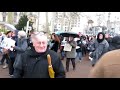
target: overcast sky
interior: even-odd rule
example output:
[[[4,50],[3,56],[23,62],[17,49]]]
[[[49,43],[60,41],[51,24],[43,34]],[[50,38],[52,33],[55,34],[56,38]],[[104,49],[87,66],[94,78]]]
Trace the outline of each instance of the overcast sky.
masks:
[[[90,17],[91,19],[96,20],[96,18],[99,18],[95,15],[100,15],[98,14],[103,13],[105,14],[105,21],[109,20],[108,19],[108,12],[83,12],[84,14],[82,15],[86,15]],[[115,16],[117,21],[117,19],[120,20],[120,19],[117,18],[120,18],[120,12],[111,12],[110,19],[112,21],[116,20],[115,19]],[[40,23],[43,23],[41,24],[45,23],[45,17],[46,19],[45,14],[45,12],[41,12],[40,15]],[[49,18],[49,22],[52,17],[52,14],[53,13],[49,12],[48,16]]]

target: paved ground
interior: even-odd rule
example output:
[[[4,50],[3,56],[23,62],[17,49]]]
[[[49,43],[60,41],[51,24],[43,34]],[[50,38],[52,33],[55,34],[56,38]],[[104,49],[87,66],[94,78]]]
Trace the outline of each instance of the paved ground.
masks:
[[[74,71],[73,72],[72,65],[70,62],[70,68],[69,72],[66,73],[66,78],[87,78],[90,70],[91,69],[91,65],[89,59],[88,61],[88,56],[87,56],[85,57],[84,57],[82,62],[79,62],[77,59],[76,62],[76,70]],[[8,72],[8,68],[6,69],[2,69],[2,65],[0,65],[0,78],[10,78]],[[65,60],[62,61],[64,66],[65,68]]]
[[[76,69],[77,70],[73,71],[72,65],[70,62],[70,71],[66,73],[66,77],[69,78],[87,78],[90,70],[91,69],[91,65],[89,59],[88,61],[88,56],[84,57],[82,62],[79,62],[77,59],[76,62]],[[65,67],[65,59],[63,62],[63,63]]]

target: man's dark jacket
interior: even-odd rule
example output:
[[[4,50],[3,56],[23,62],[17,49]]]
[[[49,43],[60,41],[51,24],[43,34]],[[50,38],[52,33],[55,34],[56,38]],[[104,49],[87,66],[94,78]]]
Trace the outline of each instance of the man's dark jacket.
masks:
[[[47,54],[50,54],[53,68],[55,72],[55,78],[65,78],[65,73],[63,65],[59,57],[56,52],[53,51],[48,49],[47,50],[45,53],[38,53],[33,49],[35,48],[31,48],[21,55],[23,57],[19,58],[18,57],[19,64],[13,68],[15,68],[14,75],[13,79],[14,78],[50,78],[49,75],[48,71],[48,67]]]

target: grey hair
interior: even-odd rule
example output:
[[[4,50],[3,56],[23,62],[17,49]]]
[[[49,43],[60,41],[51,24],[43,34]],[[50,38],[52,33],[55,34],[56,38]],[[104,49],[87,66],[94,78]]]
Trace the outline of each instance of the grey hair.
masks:
[[[23,38],[27,38],[27,35],[25,31],[19,31],[18,33],[18,37],[19,36]]]
[[[34,42],[34,39],[36,42],[36,38],[38,40],[42,38],[40,37],[44,37],[45,40],[48,40],[47,35],[43,34],[45,33],[39,34],[40,33],[37,34],[35,33],[30,36],[32,37],[30,37],[32,42]]]

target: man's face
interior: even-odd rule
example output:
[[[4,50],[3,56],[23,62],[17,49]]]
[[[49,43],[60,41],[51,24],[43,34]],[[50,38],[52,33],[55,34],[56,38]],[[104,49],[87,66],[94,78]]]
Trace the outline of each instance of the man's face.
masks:
[[[34,39],[33,43],[34,49],[35,47],[36,52],[41,53],[45,52],[47,48],[47,38],[46,38],[42,36],[41,36],[38,38]]]
[[[12,32],[12,35],[13,37],[16,36],[15,32]]]

